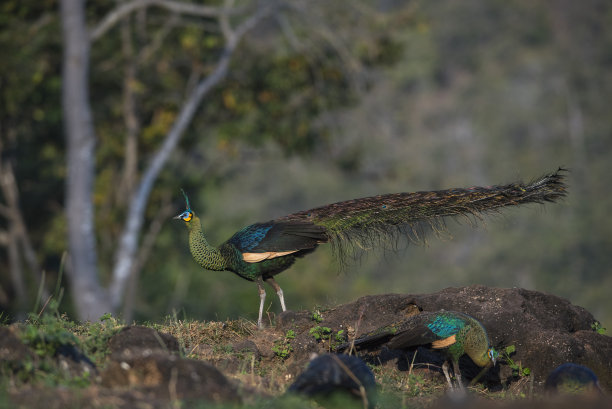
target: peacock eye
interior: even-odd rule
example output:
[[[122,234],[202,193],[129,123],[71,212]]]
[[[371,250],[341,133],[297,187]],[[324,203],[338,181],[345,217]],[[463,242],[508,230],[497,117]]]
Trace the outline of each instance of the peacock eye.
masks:
[[[193,213],[189,211],[185,211],[182,215],[182,219],[187,222],[188,222],[192,219],[193,215]]]

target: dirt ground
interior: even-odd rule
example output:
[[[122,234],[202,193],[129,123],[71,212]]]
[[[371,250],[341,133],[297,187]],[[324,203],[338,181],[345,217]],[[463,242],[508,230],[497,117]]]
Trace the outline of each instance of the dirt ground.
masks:
[[[287,311],[274,318],[274,326],[259,330],[249,321],[207,322],[176,322],[155,327],[129,326],[121,328],[105,343],[107,349],[102,362],[96,362],[68,341],[53,352],[53,359],[42,366],[39,351],[23,342],[24,325],[0,326],[0,361],[5,392],[0,395],[0,407],[42,408],[47,409],[73,407],[96,408],[148,408],[185,407],[204,407],[203,403],[236,406],[267,407],[262,402],[280,397],[305,369],[313,356],[333,352],[336,346],[381,327],[423,311],[451,310],[464,312],[480,320],[487,330],[493,346],[500,352],[512,344],[514,351],[487,372],[467,398],[450,399],[440,368],[444,358],[437,352],[422,348],[400,351],[381,349],[361,355],[375,375],[381,398],[377,407],[514,407],[519,401],[521,407],[546,407],[556,402],[556,408],[568,405],[572,399],[551,397],[543,392],[543,383],[551,370],[568,361],[592,368],[604,392],[612,390],[612,338],[603,334],[596,320],[588,311],[556,296],[517,288],[505,289],[472,286],[446,289],[436,293],[408,295],[390,294],[363,297],[354,302],[319,311]],[[73,379],[68,387],[58,382],[29,381],[23,375],[30,367],[62,373],[62,379]],[[468,381],[481,370],[464,356],[460,362],[462,372]],[[612,407],[612,401],[597,395],[592,407]],[[85,379],[78,387],[73,386],[75,379]]]

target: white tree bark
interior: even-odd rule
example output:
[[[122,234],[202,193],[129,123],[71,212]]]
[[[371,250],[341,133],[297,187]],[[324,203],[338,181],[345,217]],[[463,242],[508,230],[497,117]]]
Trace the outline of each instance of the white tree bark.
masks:
[[[92,197],[95,167],[95,135],[89,98],[89,53],[90,49],[89,34],[86,27],[84,0],[61,0],[61,14],[64,50],[63,61],[62,105],[67,144],[67,158],[66,205],[69,241],[69,259],[67,271],[79,319],[96,320],[103,314],[112,310],[107,292],[100,284],[98,276],[94,221],[94,210]]]

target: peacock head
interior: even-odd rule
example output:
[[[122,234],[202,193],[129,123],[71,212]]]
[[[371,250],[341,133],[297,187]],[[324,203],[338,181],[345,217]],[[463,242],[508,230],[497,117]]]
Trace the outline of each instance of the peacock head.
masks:
[[[497,358],[498,358],[499,354],[493,347],[489,347],[487,351],[487,355],[490,361],[492,362],[493,366],[495,366]]]
[[[174,219],[181,219],[187,223],[188,223],[193,219],[194,215],[190,207],[189,200],[186,194],[182,188],[181,191],[186,201],[186,210],[180,214],[174,217]]]

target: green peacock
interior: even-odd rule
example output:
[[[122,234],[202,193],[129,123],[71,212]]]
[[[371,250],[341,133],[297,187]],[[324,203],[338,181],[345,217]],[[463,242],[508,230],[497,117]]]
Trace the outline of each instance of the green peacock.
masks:
[[[471,316],[461,312],[440,310],[436,312],[422,312],[398,323],[380,328],[357,339],[351,343],[341,345],[336,349],[340,351],[352,346],[358,349],[370,349],[384,345],[390,349],[405,349],[420,346],[425,346],[445,351],[447,358],[442,367],[443,372],[450,387],[453,388],[448,369],[450,359],[453,366],[453,373],[460,389],[464,390],[459,365],[459,360],[464,354],[468,355],[475,364],[484,369],[473,381],[477,380],[491,365],[495,365],[499,353],[491,346],[486,329],[478,320]]]
[[[283,291],[273,277],[291,266],[298,259],[312,252],[322,243],[331,243],[340,261],[355,250],[385,244],[403,234],[416,242],[423,241],[426,230],[443,231],[446,218],[460,216],[478,219],[482,214],[493,212],[503,207],[532,203],[554,202],[566,195],[565,172],[561,168],[555,172],[544,176],[529,183],[520,182],[497,186],[462,188],[424,192],[387,194],[339,202],[292,214],[262,223],[256,223],[243,228],[219,246],[213,246],[206,240],[200,220],[193,211],[185,191],[186,210],[174,218],[184,220],[189,232],[189,246],[194,259],[205,269],[218,271],[227,270],[257,284],[260,298],[258,326],[262,327],[263,308],[266,295],[263,282],[267,282],[277,292],[283,312],[286,308]]]

